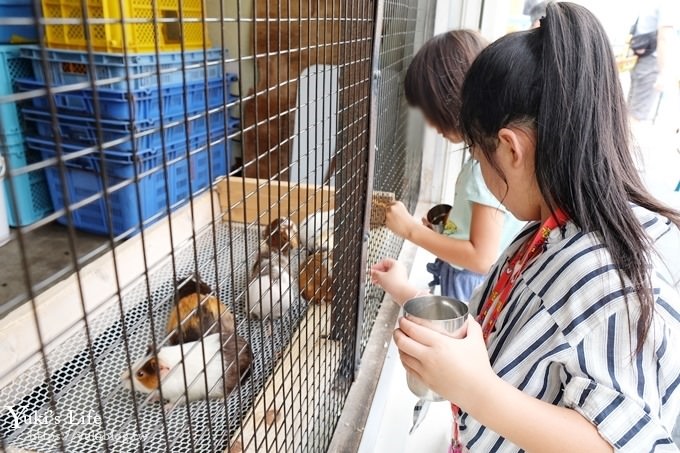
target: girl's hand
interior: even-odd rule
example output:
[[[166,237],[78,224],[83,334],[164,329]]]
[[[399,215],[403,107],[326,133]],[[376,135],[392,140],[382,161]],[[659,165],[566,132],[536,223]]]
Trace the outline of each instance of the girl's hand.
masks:
[[[410,238],[414,229],[420,226],[416,220],[411,215],[401,201],[397,201],[391,205],[386,210],[386,215],[385,226],[395,234],[403,238],[408,239]]]
[[[399,350],[402,363],[407,370],[415,375],[428,387],[444,398],[458,405],[465,410],[470,407],[481,392],[497,378],[490,364],[488,353],[482,334],[481,327],[472,316],[468,316],[466,324],[453,334],[442,334],[406,318],[400,318],[399,329],[395,330],[394,339]]]
[[[413,297],[418,293],[418,289],[408,283],[408,274],[406,268],[400,263],[393,259],[385,259],[380,262],[372,266],[370,270],[371,282],[382,287],[398,304],[402,304],[407,300]]]

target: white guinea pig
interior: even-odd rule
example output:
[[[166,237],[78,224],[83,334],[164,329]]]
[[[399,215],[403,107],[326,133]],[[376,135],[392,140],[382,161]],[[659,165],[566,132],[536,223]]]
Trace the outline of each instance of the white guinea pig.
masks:
[[[270,251],[263,251],[258,257],[253,267],[247,293],[247,300],[249,317],[262,320],[267,318],[278,319],[289,310],[292,295],[290,291],[291,285],[291,279],[289,274],[286,270],[289,262],[287,258],[278,253]]]
[[[151,357],[132,367],[132,378],[127,370],[123,372],[121,379],[124,387],[133,390],[133,380],[135,391],[154,395],[154,399],[159,399],[161,388],[163,399],[170,402],[165,406],[167,410],[176,402],[185,403],[185,393],[190,401],[201,400],[206,398],[221,398],[235,389],[241,378],[249,368],[252,361],[252,355],[250,347],[244,339],[230,333],[204,336],[202,348],[200,340],[179,345],[161,347],[157,352],[157,357]],[[147,357],[152,353],[150,347]],[[223,361],[226,372],[222,369]],[[184,378],[186,372],[186,387]],[[219,357],[220,352],[224,358]]]
[[[316,212],[308,216],[299,226],[298,233],[301,243],[306,250],[311,253],[318,251],[332,252],[334,243],[333,238],[335,224],[334,223],[335,210],[330,210],[326,212]]]

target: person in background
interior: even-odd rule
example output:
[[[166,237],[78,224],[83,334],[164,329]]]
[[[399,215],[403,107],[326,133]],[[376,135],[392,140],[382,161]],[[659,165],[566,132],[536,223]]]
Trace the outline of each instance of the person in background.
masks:
[[[540,21],[545,15],[548,2],[546,1],[540,1],[532,7],[529,12],[530,20],[531,24],[531,28],[538,28],[540,25]]]
[[[631,31],[632,36],[650,34],[656,32],[656,49],[641,53],[637,52],[638,56],[637,62],[631,71],[631,82],[628,100],[630,115],[634,122],[652,121],[660,100],[661,93],[672,88],[677,89],[678,79],[677,74],[673,67],[675,63],[672,59],[677,59],[677,30],[680,19],[680,10],[677,6],[678,0],[650,0],[641,3],[638,17]]]
[[[430,228],[424,218],[422,223],[413,218],[401,202],[394,203],[386,212],[386,226],[396,234],[431,252],[438,257],[437,261],[428,265],[428,269],[435,277],[433,284],[440,284],[442,295],[468,302],[472,293],[483,281],[488,270],[523,225],[510,215],[484,184],[478,160],[469,158],[463,165],[456,182],[455,196],[443,236]],[[407,71],[404,84],[406,98],[410,106],[419,109],[423,114],[428,124],[453,143],[462,143],[460,116],[462,86],[467,69],[487,43],[478,32],[469,30],[454,30],[434,37],[424,44],[413,59]]]
[[[658,245],[680,233],[680,213],[652,197],[634,167],[626,107],[613,52],[601,23],[586,9],[570,2],[551,3],[539,28],[506,35],[483,50],[467,72],[462,94],[462,128],[489,188],[517,218],[530,221],[490,272],[489,278],[469,303],[471,317],[456,334],[446,335],[403,317],[393,336],[405,369],[451,403],[460,420],[451,430],[455,434],[451,451],[496,452],[679,452],[670,435],[680,412],[680,362],[675,354],[680,348],[680,294]],[[401,304],[422,291],[408,283],[405,267],[391,259],[372,267],[370,276]],[[667,245],[677,255],[680,240]]]

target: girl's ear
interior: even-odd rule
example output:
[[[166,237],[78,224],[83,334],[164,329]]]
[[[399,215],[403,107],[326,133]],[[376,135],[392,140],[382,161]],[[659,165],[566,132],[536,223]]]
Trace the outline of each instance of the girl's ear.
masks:
[[[497,150],[501,152],[499,157],[511,168],[518,169],[524,167],[530,158],[532,158],[535,146],[535,142],[527,131],[514,128],[501,128],[498,133],[499,145]]]

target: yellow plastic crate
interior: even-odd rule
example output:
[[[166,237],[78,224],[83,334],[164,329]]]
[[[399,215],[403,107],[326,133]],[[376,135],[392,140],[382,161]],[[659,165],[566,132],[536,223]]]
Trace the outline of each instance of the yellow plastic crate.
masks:
[[[179,51],[183,40],[185,49],[195,49],[210,46],[204,24],[200,20],[202,16],[203,0],[182,0],[182,23],[180,27],[179,0],[98,0],[85,0],[88,16],[86,20],[99,19],[113,19],[119,22],[111,23],[88,24],[93,50],[122,53],[126,47],[128,52],[152,52],[156,50],[155,39],[159,39],[159,48],[163,51]],[[64,24],[46,25],[46,39],[49,47],[79,50],[86,50],[87,46],[83,24]],[[42,0],[43,13],[46,18],[72,20],[82,18],[81,0]],[[155,34],[152,20],[155,16],[158,20]],[[132,21],[122,24],[121,18]],[[122,2],[123,11],[119,8]]]

